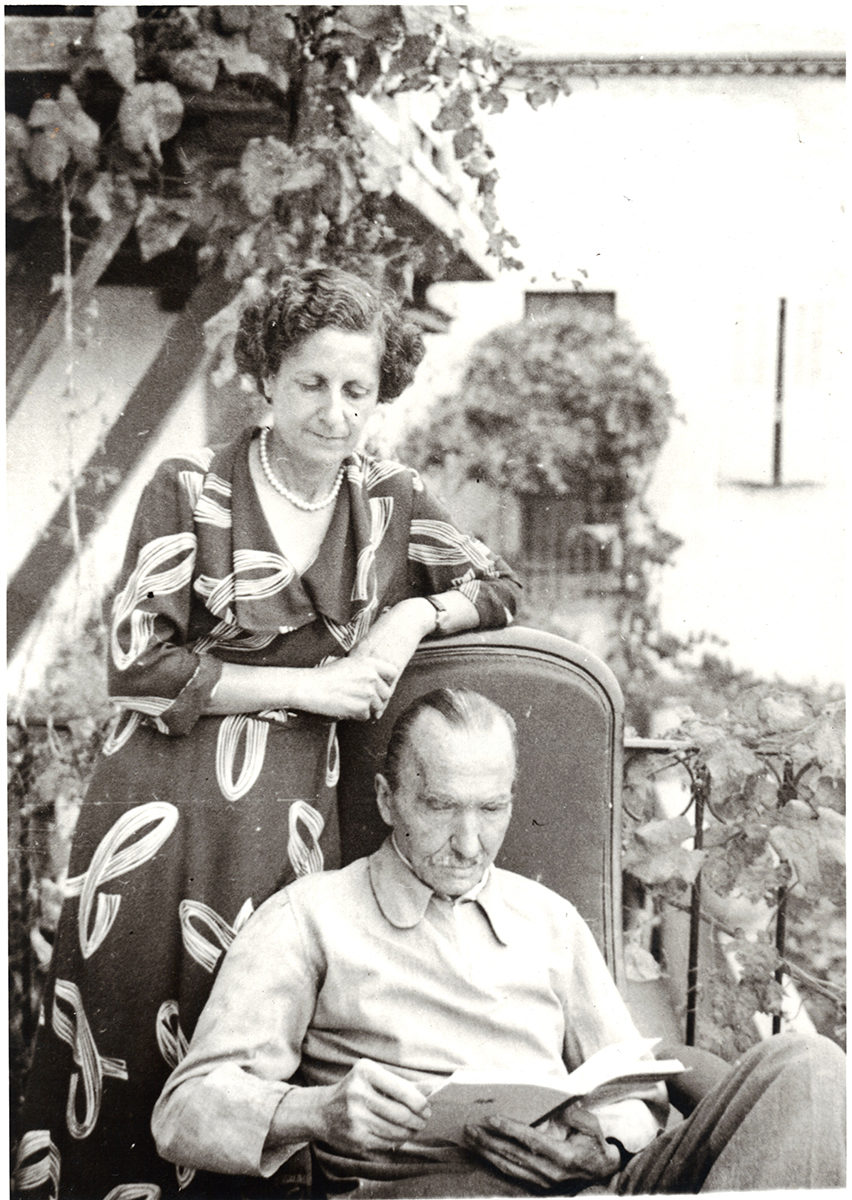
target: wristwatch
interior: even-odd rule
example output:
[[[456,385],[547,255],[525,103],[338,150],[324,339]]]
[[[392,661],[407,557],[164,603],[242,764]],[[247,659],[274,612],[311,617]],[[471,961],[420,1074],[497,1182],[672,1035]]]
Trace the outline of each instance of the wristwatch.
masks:
[[[435,624],[432,633],[446,633],[446,621],[448,617],[448,612],[443,602],[433,595],[423,597],[435,608]]]

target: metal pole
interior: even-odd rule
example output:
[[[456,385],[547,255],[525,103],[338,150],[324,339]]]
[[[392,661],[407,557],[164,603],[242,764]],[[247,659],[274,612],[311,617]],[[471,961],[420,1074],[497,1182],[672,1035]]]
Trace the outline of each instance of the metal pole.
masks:
[[[785,952],[786,932],[786,906],[788,894],[788,885],[782,885],[777,889],[776,902],[775,947],[779,959],[783,960]],[[778,806],[779,810],[791,799],[796,797],[796,781],[790,759],[784,761],[782,779],[778,792]],[[772,1034],[776,1035],[782,1032],[783,1016],[780,1012],[772,1016]],[[783,965],[779,965],[775,972],[775,979],[783,990],[785,972]]]
[[[686,1025],[685,1040],[687,1045],[695,1046],[698,991],[698,963],[701,907],[701,877],[699,872],[692,886],[690,909],[690,919],[686,999]],[[703,848],[703,823],[706,780],[699,776],[693,783],[692,791],[694,800],[694,847],[697,851]]]
[[[772,468],[772,485],[778,487],[782,482],[782,423],[786,321],[786,298],[780,298],[779,303],[777,334],[777,349],[775,395]]]
[[[779,957],[783,958],[785,952],[786,930],[786,903],[788,891],[786,885],[778,889],[777,902],[775,940],[776,950]],[[772,1014],[772,1035],[781,1034],[783,1017],[781,1012]],[[782,988],[784,983],[784,966],[779,966],[775,972],[775,979]]]

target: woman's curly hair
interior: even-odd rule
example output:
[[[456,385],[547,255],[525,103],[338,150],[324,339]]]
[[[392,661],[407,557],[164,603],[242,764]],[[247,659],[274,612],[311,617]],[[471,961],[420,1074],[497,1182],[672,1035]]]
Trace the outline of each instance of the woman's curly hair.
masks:
[[[235,359],[239,370],[253,376],[263,393],[265,380],[277,374],[284,356],[312,334],[325,328],[362,333],[376,332],[383,347],[380,369],[379,400],[385,402],[395,399],[411,382],[426,349],[418,327],[404,318],[400,302],[390,292],[340,268],[326,266],[299,270],[285,276],[277,292],[267,299],[247,307],[242,315],[234,349]]]

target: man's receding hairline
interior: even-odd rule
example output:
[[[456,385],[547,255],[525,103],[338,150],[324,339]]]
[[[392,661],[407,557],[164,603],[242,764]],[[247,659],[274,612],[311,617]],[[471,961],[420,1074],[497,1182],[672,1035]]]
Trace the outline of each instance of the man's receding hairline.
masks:
[[[513,729],[507,719],[508,714],[496,704],[489,711],[489,722],[484,727],[476,715],[468,715],[462,723],[455,723],[435,707],[424,707],[416,715],[415,719],[406,732],[406,736],[402,744],[402,765],[411,764],[418,775],[424,779],[426,774],[426,766],[415,736],[423,719],[437,720],[450,735],[469,736],[478,732],[491,733],[500,729],[507,739],[515,770],[517,766],[517,754]]]

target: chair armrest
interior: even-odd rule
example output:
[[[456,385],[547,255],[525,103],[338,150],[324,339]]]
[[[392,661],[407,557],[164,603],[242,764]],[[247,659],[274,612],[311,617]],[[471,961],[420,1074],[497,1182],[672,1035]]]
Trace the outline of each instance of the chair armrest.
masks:
[[[730,1065],[715,1053],[683,1044],[670,1044],[654,1047],[654,1054],[657,1059],[678,1058],[686,1069],[683,1074],[666,1081],[670,1104],[685,1116],[690,1114],[707,1093],[723,1081],[730,1069]]]

